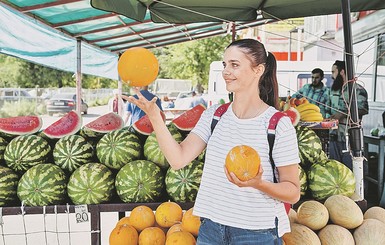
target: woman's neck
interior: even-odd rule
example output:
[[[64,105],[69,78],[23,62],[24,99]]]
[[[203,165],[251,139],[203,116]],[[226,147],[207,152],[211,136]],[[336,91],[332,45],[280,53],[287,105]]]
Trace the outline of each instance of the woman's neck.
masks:
[[[269,106],[263,101],[258,97],[250,98],[251,97],[246,98],[243,98],[239,96],[234,96],[234,100],[232,106],[233,113],[240,119],[247,119],[256,117],[262,114]]]

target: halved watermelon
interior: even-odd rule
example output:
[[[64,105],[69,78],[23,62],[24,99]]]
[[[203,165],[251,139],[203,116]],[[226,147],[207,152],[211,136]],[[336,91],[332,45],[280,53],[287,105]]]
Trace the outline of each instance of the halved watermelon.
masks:
[[[198,105],[186,111],[182,114],[176,118],[172,120],[172,123],[180,130],[187,131],[191,131],[195,126],[200,118],[202,113],[206,110],[205,106],[201,104]]]
[[[287,110],[282,112],[289,117],[294,127],[295,126],[299,123],[300,118],[300,114],[297,109],[296,109],[292,107],[291,107]]]
[[[43,125],[41,117],[37,116],[18,116],[16,117],[0,118],[0,132],[1,132],[12,135],[20,135],[33,134],[39,131]]]
[[[122,117],[117,114],[113,112],[111,112],[101,116],[85,125],[84,128],[91,131],[99,133],[106,133],[123,128],[124,124]]]
[[[150,135],[153,131],[154,130],[148,115],[146,115],[142,117],[131,126],[139,133],[143,135]],[[161,113],[160,113],[165,123],[166,117],[166,116],[164,112],[162,110]]]
[[[70,135],[77,133],[80,129],[82,125],[82,117],[75,111],[70,111],[61,118],[49,126],[44,130],[43,129],[43,134],[47,137],[52,139],[56,139],[61,138],[65,136]]]

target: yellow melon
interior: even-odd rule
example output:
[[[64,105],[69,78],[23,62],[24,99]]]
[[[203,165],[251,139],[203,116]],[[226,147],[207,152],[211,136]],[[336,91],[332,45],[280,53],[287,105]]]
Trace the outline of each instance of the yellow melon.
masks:
[[[282,238],[286,245],[321,245],[321,242],[316,233],[306,226],[300,224],[292,223],[291,224],[291,232],[289,233],[285,233]]]
[[[177,203],[173,202],[163,202],[163,203],[159,205],[155,212],[155,218],[158,225],[162,227],[168,228],[177,223],[180,223],[182,219],[183,215],[183,211],[182,209]]]
[[[341,226],[348,229],[353,229],[357,227],[362,224],[363,220],[363,214],[360,208],[353,200],[348,197],[341,195],[333,195],[326,199],[324,205],[328,210],[330,219],[333,223]]]
[[[299,207],[297,211],[297,219],[298,223],[305,225],[311,229],[313,230],[317,230],[321,229],[327,225],[329,218],[329,214],[327,208],[321,203],[317,201],[313,200],[309,200],[302,203]]]
[[[385,224],[380,221],[376,219],[365,219],[361,225],[355,229],[353,234],[355,242],[356,245],[381,245],[385,244]]]
[[[123,224],[124,225],[117,226],[114,228],[110,234],[109,239],[109,245],[137,245],[138,243],[138,233],[136,229],[132,226],[131,225]]]
[[[191,233],[184,231],[178,231],[171,234],[171,235],[167,237],[165,245],[195,245],[196,243],[196,241],[194,237]]]
[[[138,232],[139,232],[145,229],[145,228],[154,226],[155,222],[155,216],[152,209],[146,206],[142,205],[136,207],[131,211],[129,220],[129,224],[136,228]]]
[[[251,147],[246,145],[239,145],[232,148],[228,153],[225,160],[225,166],[228,172],[232,172],[242,181],[246,181],[253,178],[258,174],[260,166],[260,157],[257,151]]]
[[[164,245],[166,240],[166,238],[165,234],[162,229],[161,229],[158,227],[146,227],[139,235],[139,245]]]
[[[129,221],[129,216],[127,216],[122,218],[117,222],[116,226],[119,226],[125,224],[129,225],[130,224]]]
[[[381,207],[377,206],[376,206],[369,208],[364,214],[364,219],[376,219],[384,223],[385,225],[385,209]]]
[[[321,241],[322,245],[354,245],[355,243],[353,236],[350,232],[350,231],[343,227],[338,225],[330,224],[329,224],[319,231],[318,235]]]
[[[200,221],[200,217],[193,215],[193,208],[191,208],[185,212],[182,219],[182,229],[189,232],[195,236],[197,237],[198,235],[199,230],[201,222]]]
[[[180,223],[176,224],[175,224],[169,228],[166,234],[166,236],[168,236],[177,231],[183,231],[182,224]]]

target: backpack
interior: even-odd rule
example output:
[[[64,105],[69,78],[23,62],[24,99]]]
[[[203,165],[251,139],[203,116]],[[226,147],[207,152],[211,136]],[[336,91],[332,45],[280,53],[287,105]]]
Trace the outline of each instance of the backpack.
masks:
[[[278,183],[278,181],[276,175],[276,167],[274,161],[272,157],[272,150],[274,145],[276,128],[279,121],[285,114],[279,111],[278,111],[270,119],[267,131],[267,135],[269,147],[269,157],[273,172],[273,177],[274,183]],[[213,131],[221,117],[227,110],[231,102],[223,104],[217,108],[214,114],[213,119],[211,123],[211,133],[212,135]],[[289,203],[284,203],[285,209],[287,214],[289,213],[291,206]]]

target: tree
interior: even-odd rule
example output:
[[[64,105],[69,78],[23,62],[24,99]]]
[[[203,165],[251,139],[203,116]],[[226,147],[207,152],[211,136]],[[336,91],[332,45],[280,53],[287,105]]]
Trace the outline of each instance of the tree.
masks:
[[[211,38],[196,40],[169,46],[157,49],[154,52],[158,59],[160,64],[160,70],[159,77],[162,78],[187,79],[192,80],[194,85],[201,84],[207,87],[210,65],[213,61],[222,60],[222,56],[225,48],[230,44],[231,36],[218,36]]]

